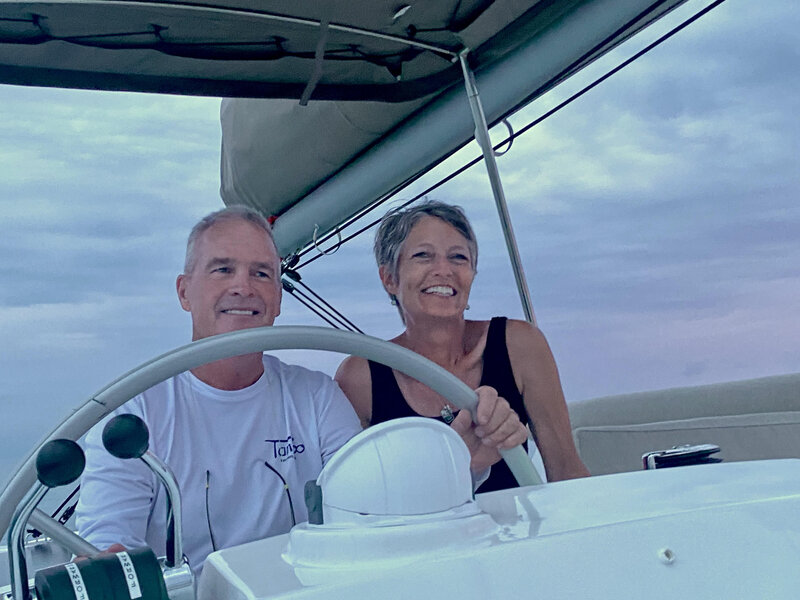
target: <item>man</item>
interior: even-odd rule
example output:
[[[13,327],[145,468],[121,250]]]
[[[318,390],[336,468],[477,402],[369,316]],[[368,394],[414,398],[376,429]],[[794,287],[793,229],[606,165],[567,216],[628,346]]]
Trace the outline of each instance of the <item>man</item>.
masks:
[[[331,455],[361,428],[355,413],[335,383],[327,375],[282,363],[273,357],[256,353],[213,362],[163,382],[127,403],[116,412],[140,415],[150,429],[150,449],[174,470],[182,495],[184,547],[191,566],[198,573],[207,555],[213,550],[287,532],[294,522],[308,520],[302,492],[306,480],[315,479]],[[272,325],[281,308],[280,260],[266,220],[253,211],[238,207],[212,213],[194,227],[188,241],[185,272],[177,278],[177,292],[182,308],[192,314],[192,340],[246,328]],[[166,510],[164,489],[141,461],[114,459],[101,447],[102,422],[87,436],[87,461],[77,519],[78,531],[101,550],[119,544],[130,549],[148,544],[159,555],[165,554]]]
[[[308,520],[302,493],[307,480],[315,479],[331,455],[361,429],[358,418],[338,386],[327,375],[284,363],[271,356],[256,353],[217,361],[171,378],[126,403],[116,412],[140,415],[150,430],[150,450],[171,466],[182,493],[184,550],[195,573],[199,573],[207,555],[214,550],[287,532],[295,522]],[[191,313],[194,340],[246,328],[272,325],[281,308],[280,259],[268,223],[258,213],[243,207],[232,207],[210,214],[196,225],[189,236],[184,273],[177,278],[176,287],[182,308]],[[149,546],[159,555],[165,554],[166,522],[165,492],[155,477],[140,460],[117,460],[102,449],[102,422],[89,433],[86,444],[87,462],[77,514],[78,532],[102,550]],[[507,446],[521,441],[524,429],[506,404],[483,390],[479,403],[480,433],[485,444]],[[467,441],[478,441],[474,431],[462,433]]]

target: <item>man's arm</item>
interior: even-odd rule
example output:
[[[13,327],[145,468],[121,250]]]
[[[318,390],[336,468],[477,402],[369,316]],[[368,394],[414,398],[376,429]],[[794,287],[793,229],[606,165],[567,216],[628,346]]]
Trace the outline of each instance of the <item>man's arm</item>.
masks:
[[[146,532],[157,483],[154,475],[141,460],[121,460],[110,455],[102,445],[101,435],[107,419],[94,427],[87,436],[85,444],[86,468],[81,479],[81,491],[76,516],[76,524],[80,535],[102,550],[107,549],[116,543],[128,548],[138,548],[146,545]]]

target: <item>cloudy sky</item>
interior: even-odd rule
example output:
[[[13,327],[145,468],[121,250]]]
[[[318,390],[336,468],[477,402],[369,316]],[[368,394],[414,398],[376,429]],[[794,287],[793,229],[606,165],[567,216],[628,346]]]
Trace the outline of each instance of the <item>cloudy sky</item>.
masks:
[[[764,376],[800,371],[800,282],[800,157],[800,12],[794,0],[730,1],[518,140],[500,164],[539,323],[553,347],[569,402],[602,395]],[[0,478],[73,407],[124,371],[189,339],[189,321],[174,297],[174,279],[181,267],[185,236],[196,219],[219,206],[219,100],[0,86],[0,211],[4,223],[0,251],[0,397],[7,438],[0,451]],[[522,314],[481,164],[436,192],[435,197],[463,205],[476,226],[481,250],[479,272],[470,302],[470,318]],[[400,323],[381,290],[369,252],[369,234],[303,270],[304,280],[372,335],[389,338],[400,331]],[[708,2],[692,2],[513,118],[517,129]],[[323,324],[288,296],[278,324]],[[333,373],[341,356],[294,352],[287,358]],[[462,163],[478,152],[470,146],[437,172]]]

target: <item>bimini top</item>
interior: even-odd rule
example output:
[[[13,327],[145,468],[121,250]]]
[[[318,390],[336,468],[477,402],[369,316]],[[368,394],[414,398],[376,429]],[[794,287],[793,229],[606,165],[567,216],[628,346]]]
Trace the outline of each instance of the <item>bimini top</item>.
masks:
[[[23,2],[0,0],[0,83],[22,85],[228,97],[243,99],[291,99],[293,103],[232,101],[223,106],[222,198],[226,204],[244,203],[279,218],[275,228],[276,240],[284,255],[309,242],[316,228],[323,234],[400,183],[441,160],[470,139],[474,128],[464,96],[459,55],[466,52],[479,85],[487,119],[491,124],[540,95],[685,0],[137,0],[58,0]],[[371,165],[332,194],[327,189],[320,200],[310,195],[379,142],[395,136],[411,117],[423,114],[423,137],[409,137],[400,153],[380,160],[390,172],[384,176]],[[294,217],[288,213],[302,204],[309,206]],[[428,125],[440,121],[438,132]]]
[[[316,99],[405,101],[441,91],[461,78],[459,65],[452,60],[463,48],[471,48],[476,65],[493,62],[542,29],[589,2],[573,0],[550,1],[526,0],[324,0],[182,0],[54,0],[39,2],[12,2],[0,1],[0,82],[13,84],[233,97],[300,98],[305,94]],[[650,12],[663,12],[658,6],[675,4],[661,1]]]

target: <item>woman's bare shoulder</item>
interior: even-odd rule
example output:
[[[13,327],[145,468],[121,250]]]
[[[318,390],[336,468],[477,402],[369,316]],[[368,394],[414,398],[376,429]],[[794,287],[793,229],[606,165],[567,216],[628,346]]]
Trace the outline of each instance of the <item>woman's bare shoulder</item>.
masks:
[[[339,381],[340,377],[346,377],[348,378],[356,376],[360,374],[369,373],[369,367],[368,362],[365,358],[351,355],[345,358],[339,366],[335,375],[335,379]]]
[[[509,350],[520,350],[528,352],[535,350],[541,351],[545,350],[549,352],[549,346],[543,332],[535,325],[527,321],[515,319],[508,319],[506,329],[506,339]]]
[[[514,376],[518,387],[524,396],[534,388],[538,388],[540,383],[547,381],[558,382],[557,368],[549,345],[542,331],[536,326],[526,321],[513,319],[508,319],[506,331],[506,344]]]
[[[371,376],[368,361],[361,357],[349,356],[339,366],[334,378],[352,405],[364,426],[368,425],[371,418],[372,405],[371,384]]]

